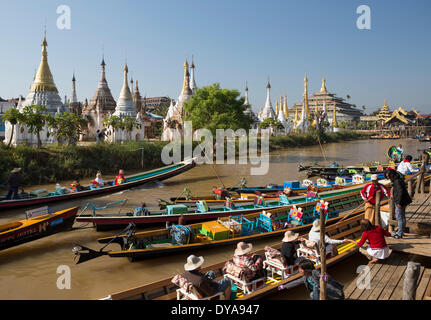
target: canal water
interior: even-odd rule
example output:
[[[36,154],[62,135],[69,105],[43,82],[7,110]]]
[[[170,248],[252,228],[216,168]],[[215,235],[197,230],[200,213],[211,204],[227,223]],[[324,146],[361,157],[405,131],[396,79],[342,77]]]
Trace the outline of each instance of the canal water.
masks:
[[[75,223],[74,230],[57,234],[12,248],[0,252],[0,299],[95,299],[104,297],[110,294],[159,280],[183,272],[183,266],[189,253],[185,253],[164,257],[156,257],[148,260],[130,263],[126,258],[112,258],[104,256],[75,266],[72,248],[77,243],[96,249],[101,248],[96,239],[116,232],[97,232],[88,225]],[[187,186],[194,195],[209,195],[213,187],[221,185],[220,179],[226,187],[239,183],[241,177],[245,177],[249,186],[277,183],[282,184],[285,180],[305,179],[305,173],[298,173],[298,164],[311,164],[316,161],[323,165],[335,162],[346,165],[352,165],[360,162],[387,161],[386,152],[391,145],[402,144],[406,153],[416,157],[419,149],[424,149],[428,145],[412,139],[399,140],[363,140],[324,145],[322,149],[318,146],[288,149],[271,153],[269,171],[265,176],[250,176],[251,165],[201,165],[178,176],[159,183],[155,183],[111,195],[59,203],[50,206],[51,211],[76,206],[84,206],[88,201],[102,207],[105,203],[128,199],[121,211],[131,210],[143,201],[151,208],[157,209],[157,199],[167,199],[179,196]],[[345,285],[355,278],[357,266],[366,262],[363,257],[357,255],[330,269],[329,273]],[[232,257],[234,246],[206,250],[197,250],[192,254],[205,256],[205,266],[223,261]],[[69,266],[71,273],[71,288],[60,290],[57,286],[57,280],[62,275],[57,272],[63,266]],[[24,210],[13,210],[0,212],[0,224],[25,218]],[[289,292],[283,292],[272,298],[293,299],[307,299],[308,295],[302,286]],[[273,239],[254,243],[255,250],[279,243],[282,239]],[[52,185],[35,187],[32,189],[54,189]],[[117,249],[116,244],[111,249]]]

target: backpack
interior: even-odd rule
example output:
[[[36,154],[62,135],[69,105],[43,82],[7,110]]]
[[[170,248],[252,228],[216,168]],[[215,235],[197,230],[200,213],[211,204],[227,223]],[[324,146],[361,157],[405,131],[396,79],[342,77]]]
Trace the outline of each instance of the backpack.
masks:
[[[326,290],[327,300],[343,300],[345,299],[344,292],[344,285],[333,279],[332,278],[332,277],[328,275],[329,280],[328,278],[327,286]],[[315,286],[313,290],[313,296],[317,295],[316,294],[320,295],[320,272],[317,270],[313,270],[312,273],[312,279],[315,284]]]

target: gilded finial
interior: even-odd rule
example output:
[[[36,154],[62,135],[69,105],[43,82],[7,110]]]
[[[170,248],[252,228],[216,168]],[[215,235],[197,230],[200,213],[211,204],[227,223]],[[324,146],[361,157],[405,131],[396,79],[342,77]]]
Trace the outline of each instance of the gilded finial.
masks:
[[[322,81],[322,86],[320,92],[325,93],[327,92],[326,85],[326,81],[325,76],[324,74]]]

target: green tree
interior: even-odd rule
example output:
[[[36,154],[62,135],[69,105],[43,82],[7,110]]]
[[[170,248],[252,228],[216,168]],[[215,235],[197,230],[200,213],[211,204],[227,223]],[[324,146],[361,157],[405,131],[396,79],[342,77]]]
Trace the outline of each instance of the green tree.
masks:
[[[67,146],[76,143],[80,134],[82,134],[84,126],[88,125],[87,124],[87,120],[74,113],[66,112],[52,119],[48,125],[52,128],[56,130],[56,135],[58,140],[61,141],[61,138],[65,138],[67,141]]]
[[[3,116],[3,122],[4,122],[8,121],[12,126],[12,130],[11,134],[10,139],[7,146],[9,148],[11,144],[13,138],[15,125],[17,125],[22,119],[22,115],[18,109],[13,107],[7,110],[6,111]]]
[[[53,116],[47,112],[47,107],[40,105],[31,105],[24,107],[22,114],[21,122],[28,128],[28,132],[37,136],[37,148],[41,148],[42,144],[41,142],[40,133],[48,123],[52,123],[54,121],[52,120]]]
[[[193,129],[205,128],[211,131],[215,135],[217,129],[229,129],[236,130],[242,128],[248,131],[252,123],[252,118],[244,114],[246,107],[244,104],[244,98],[240,97],[240,92],[237,90],[221,89],[219,82],[214,84],[200,88],[196,92],[184,106],[185,112],[185,121],[192,121]]]
[[[129,139],[132,140],[132,138],[131,134],[134,128],[138,129],[140,128],[140,124],[135,117],[125,117],[121,119],[123,128],[125,130],[129,133]]]
[[[270,127],[271,128],[275,131],[283,130],[284,128],[283,124],[277,119],[269,118],[267,118],[259,124],[259,127],[265,129]]]
[[[107,127],[111,127],[115,130],[118,129],[122,129],[122,123],[121,118],[115,115],[111,115],[103,120],[103,124]]]

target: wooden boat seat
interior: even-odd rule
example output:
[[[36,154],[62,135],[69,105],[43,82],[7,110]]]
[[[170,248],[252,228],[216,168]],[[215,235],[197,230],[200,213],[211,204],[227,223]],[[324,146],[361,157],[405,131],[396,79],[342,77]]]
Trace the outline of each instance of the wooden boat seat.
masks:
[[[224,277],[230,280],[239,287],[240,287],[244,294],[245,295],[253,292],[262,288],[266,285],[266,280],[264,277],[253,280],[246,282],[228,273],[227,272],[224,276]]]
[[[267,278],[275,282],[278,282],[286,279],[292,275],[296,274],[298,271],[298,266],[296,265],[285,266],[279,259],[275,258],[271,258],[269,252],[265,252],[265,260],[263,263],[264,268],[268,271],[268,273]],[[279,280],[275,279],[275,275],[278,275],[282,278]]]
[[[173,246],[175,245],[171,243],[156,243],[154,244],[150,244],[145,247],[149,249],[154,248],[161,248]]]
[[[304,244],[306,243],[301,243],[299,248],[297,250],[297,256],[300,257],[304,257],[312,261],[317,265],[320,265],[320,258],[321,258],[319,249],[317,246],[317,244],[311,241],[314,244],[308,245]],[[326,257],[328,259],[332,257],[332,252],[327,252]]]
[[[1,233],[14,229],[21,227],[24,224],[20,222],[15,222],[13,223],[12,223],[0,226],[0,233]]]

